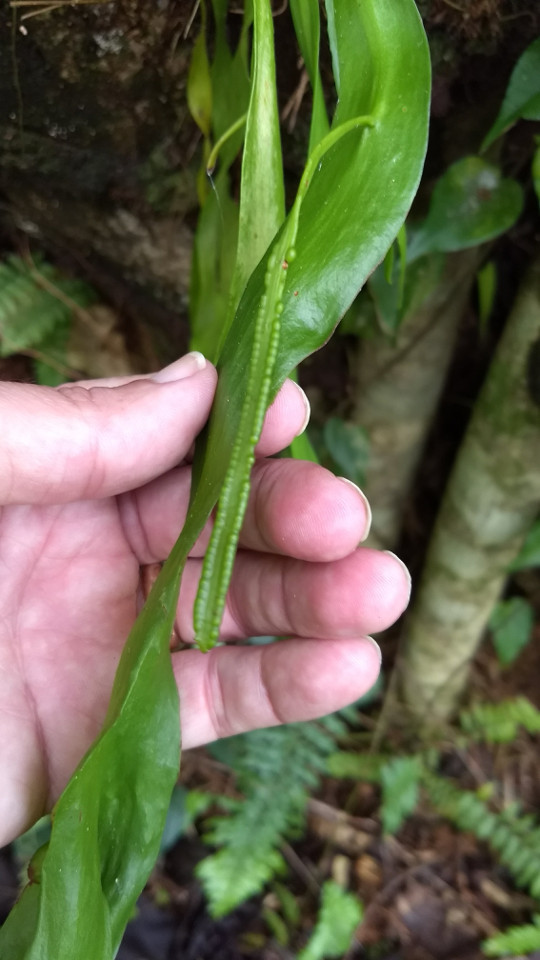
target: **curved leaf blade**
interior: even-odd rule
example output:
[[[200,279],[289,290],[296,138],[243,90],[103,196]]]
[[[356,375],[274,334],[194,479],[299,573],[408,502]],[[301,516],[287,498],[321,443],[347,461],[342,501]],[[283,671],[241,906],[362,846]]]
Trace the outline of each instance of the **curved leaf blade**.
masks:
[[[540,567],[540,520],[537,520],[533,525],[528,534],[517,556],[510,566],[508,571],[513,572],[525,569]]]
[[[313,102],[308,151],[308,155],[328,132],[329,126],[319,67],[320,27],[320,10],[318,0],[290,0],[291,13],[297,38],[313,91]]]
[[[179,557],[163,570],[128,640],[120,662],[103,731],[79,765],[53,810],[53,821],[50,842],[36,854],[29,868],[30,881],[0,931],[0,956],[16,960],[41,960],[45,957],[60,960],[111,960],[117,949],[126,924],[158,854],[171,794],[178,775],[180,748],[177,690],[171,667],[169,640],[174,619],[179,585]]]
[[[219,168],[209,190],[205,173],[205,190],[199,190],[201,206],[193,247],[189,301],[191,336],[191,348],[199,350],[212,361],[216,359],[218,346],[230,307],[231,284],[235,269],[238,226],[238,206],[231,196],[229,170],[242,145],[245,130],[241,127],[223,141],[219,153]],[[252,18],[247,3],[245,6],[240,39],[233,54],[227,40],[226,24],[228,0],[212,0],[215,34],[213,59],[210,68],[211,94],[211,134],[216,145],[247,111],[251,87],[247,63],[248,34]],[[209,160],[208,144],[204,152]]]
[[[494,141],[520,118],[531,120],[540,120],[540,36],[529,45],[518,61],[512,73],[506,93],[498,115],[493,125],[482,143],[482,151],[486,150]]]
[[[212,88],[209,63],[206,46],[206,9],[203,3],[202,28],[194,44],[187,83],[187,100],[190,113],[201,131],[206,138],[210,137],[212,110]]]
[[[500,665],[506,667],[514,662],[531,639],[534,622],[534,611],[530,603],[523,597],[516,596],[506,600],[498,601],[492,613],[489,624],[492,635],[492,639]]]
[[[414,3],[403,0],[346,1],[331,3],[336,34],[336,57],[339,67],[340,97],[333,123],[334,128],[358,115],[374,116],[375,127],[343,138],[323,159],[302,206],[296,244],[297,256],[288,271],[284,294],[283,335],[275,372],[273,389],[277,389],[292,367],[324,343],[394,239],[408,211],[419,182],[426,146],[430,80],[429,56],[423,28]]]
[[[285,218],[285,206],[275,68],[272,11],[268,0],[254,0],[253,74],[250,99],[247,116],[241,182],[238,242],[235,272],[232,282],[231,300],[233,315],[250,275]],[[230,325],[232,315],[227,322],[224,335]]]
[[[457,251],[473,247],[492,239],[509,229],[520,215],[523,203],[523,193],[519,184],[511,179],[505,179],[498,167],[488,163],[479,157],[471,156],[454,163],[436,183],[433,193],[428,214],[411,239],[408,255],[409,264],[428,253]]]

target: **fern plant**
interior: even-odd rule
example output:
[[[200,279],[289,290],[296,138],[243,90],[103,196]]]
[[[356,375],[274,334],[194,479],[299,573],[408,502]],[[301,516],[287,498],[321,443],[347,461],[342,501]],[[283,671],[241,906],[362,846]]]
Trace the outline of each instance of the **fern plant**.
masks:
[[[533,817],[516,813],[512,808],[500,813],[493,812],[474,792],[461,790],[445,778],[434,776],[425,771],[422,780],[431,801],[436,810],[457,825],[460,829],[472,832],[479,839],[485,841],[497,853],[500,860],[508,869],[520,886],[528,888],[533,897],[540,898],[540,829]]]
[[[540,950],[540,915],[534,915],[532,924],[509,927],[504,933],[500,933],[489,938],[482,945],[484,954],[488,957],[520,958]]]
[[[516,737],[521,727],[531,734],[540,733],[540,711],[525,697],[521,696],[492,704],[480,704],[461,713],[460,722],[462,728],[470,738],[483,741],[492,744],[512,742]]]
[[[351,941],[355,931],[362,920],[363,914],[363,907],[359,900],[354,896],[346,891],[334,881],[330,880],[323,885],[321,897],[321,906],[315,927],[308,942],[298,955],[298,960],[324,960],[324,958],[333,958],[345,956],[351,945]]]
[[[38,349],[40,355],[35,361],[35,374],[38,382],[47,385],[56,385],[66,379],[58,372],[57,365],[62,363],[74,310],[86,307],[95,302],[96,296],[89,286],[82,281],[64,276],[53,266],[39,257],[31,264],[15,256],[9,256],[0,263],[0,356],[5,357],[18,353]]]
[[[203,860],[197,869],[214,916],[222,916],[262,889],[274,876],[286,870],[280,848],[284,840],[302,833],[305,807],[309,794],[317,788],[322,774],[371,782],[381,786],[381,817],[384,834],[395,834],[417,807],[421,786],[436,811],[489,844],[520,885],[528,887],[533,896],[540,896],[540,829],[533,818],[508,809],[500,813],[493,812],[481,798],[434,774],[439,752],[433,749],[415,755],[394,757],[383,754],[361,754],[336,749],[337,741],[348,731],[343,718],[353,719],[354,712],[326,718],[322,721],[256,731],[212,745],[214,756],[234,769],[243,800],[221,799],[223,814],[209,821],[205,841],[219,849]],[[460,723],[468,738],[501,744],[514,738],[520,726],[532,734],[540,730],[540,713],[526,698],[520,697],[497,704],[479,705],[462,713]]]
[[[381,785],[381,803],[380,812],[384,835],[396,834],[404,822],[416,809],[419,797],[419,788],[426,760],[420,755],[391,757],[383,754],[356,754],[351,752],[339,751],[328,758],[328,772],[333,776],[339,778],[351,778]]]
[[[390,760],[381,767],[382,800],[381,813],[384,834],[393,834],[397,832],[403,823],[414,811],[418,803],[419,793],[419,785],[422,772],[422,761],[420,757],[396,757]]]
[[[461,789],[446,778],[434,774],[438,751],[431,750],[422,754],[393,758],[383,755],[361,755],[340,751],[328,757],[328,770],[334,776],[367,780],[381,785],[381,818],[385,833],[395,833],[417,805],[419,786],[423,786],[432,805],[438,813],[450,820],[460,829],[472,832],[478,839],[487,842],[521,887],[528,888],[533,897],[540,898],[540,826],[533,816],[521,814],[514,806],[496,813],[474,792]],[[507,742],[514,738],[520,726],[533,733],[540,730],[540,712],[524,697],[491,705],[480,705],[462,714],[461,725],[471,738],[489,743]]]
[[[219,848],[200,863],[197,869],[214,916],[223,916],[246,899],[259,892],[273,876],[286,870],[280,848],[285,838],[301,834],[304,824],[306,803],[310,793],[317,788],[321,777],[326,771],[327,758],[336,748],[336,740],[345,733],[346,727],[343,719],[334,715],[318,723],[312,722],[259,730],[213,745],[212,753],[233,768],[237,775],[237,784],[244,798],[240,800],[221,799],[224,815],[210,820],[205,838],[207,842]]]

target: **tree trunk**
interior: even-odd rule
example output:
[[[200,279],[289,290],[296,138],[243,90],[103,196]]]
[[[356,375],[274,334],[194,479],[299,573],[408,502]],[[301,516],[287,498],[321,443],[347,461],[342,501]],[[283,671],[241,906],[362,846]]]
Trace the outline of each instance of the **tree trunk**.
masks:
[[[373,520],[368,546],[393,548],[399,537],[404,504],[421,458],[424,445],[445,381],[459,327],[481,257],[478,248],[449,256],[439,283],[419,307],[414,308],[404,317],[395,342],[382,333],[361,342],[354,386],[355,406],[352,418],[367,431],[370,445],[365,490],[372,508]]]
[[[496,352],[448,484],[432,538],[417,598],[405,626],[402,686],[407,705],[415,716],[437,721],[446,719],[453,711],[467,679],[468,666],[477,649],[494,606],[504,586],[508,570],[538,510],[540,502],[540,401],[538,362],[540,347],[540,260],[536,262],[524,281]]]

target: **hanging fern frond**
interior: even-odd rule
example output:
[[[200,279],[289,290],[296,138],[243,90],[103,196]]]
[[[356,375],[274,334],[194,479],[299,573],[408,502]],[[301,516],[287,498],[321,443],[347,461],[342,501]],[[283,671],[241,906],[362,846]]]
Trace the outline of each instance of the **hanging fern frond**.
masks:
[[[484,954],[488,957],[522,958],[540,950],[540,915],[534,915],[532,924],[511,927],[502,933],[493,936],[483,942],[482,947]]]
[[[497,853],[500,860],[508,869],[520,886],[528,888],[533,897],[540,898],[540,827],[536,826],[532,817],[517,814],[514,810],[496,814],[472,792],[459,789],[447,780],[424,771],[422,779],[432,803],[438,812],[456,824],[460,829],[472,832],[475,836],[484,841]]]
[[[30,264],[15,256],[8,256],[0,265],[0,356],[8,356],[21,351],[40,346],[58,330],[66,330],[77,307],[85,307],[96,301],[96,297],[91,288],[81,281],[63,276],[50,264],[39,259]]]
[[[209,824],[210,829],[204,840],[220,849],[203,860],[197,869],[214,916],[222,916],[261,890],[268,881],[286,867],[279,849],[285,838],[297,835],[303,829],[305,805],[309,794],[316,789],[324,772],[328,755],[335,750],[337,736],[343,736],[347,728],[338,716],[319,723],[304,723],[255,731],[212,746],[212,752],[217,758],[233,767],[237,775],[237,784],[246,799],[226,802],[227,815],[214,818]]]
[[[527,698],[521,696],[492,704],[480,704],[461,713],[460,722],[462,729],[472,738],[494,744],[512,742],[516,737],[520,727],[532,734],[540,733],[540,713]]]

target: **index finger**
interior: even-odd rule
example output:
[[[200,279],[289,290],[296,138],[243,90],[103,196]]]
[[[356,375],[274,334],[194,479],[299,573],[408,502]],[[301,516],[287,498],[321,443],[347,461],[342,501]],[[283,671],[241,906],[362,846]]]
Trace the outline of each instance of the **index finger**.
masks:
[[[258,457],[273,455],[287,447],[293,439],[304,431],[309,420],[310,412],[309,402],[302,388],[288,378],[281,388],[266,414],[261,436],[255,452]],[[66,384],[62,389],[73,387],[81,387],[88,389],[95,387],[118,387],[140,380],[152,380],[160,378],[161,372],[145,374],[109,377],[110,378],[82,380],[72,384]],[[203,362],[200,354],[193,353],[179,359],[164,370],[169,371],[186,365],[186,376],[190,373],[189,361],[192,356],[195,360],[200,357],[199,363]]]
[[[256,457],[270,456],[284,449],[298,436],[306,429],[310,415],[310,406],[306,395],[300,386],[288,378],[279,391],[266,413],[261,436],[255,449]]]

